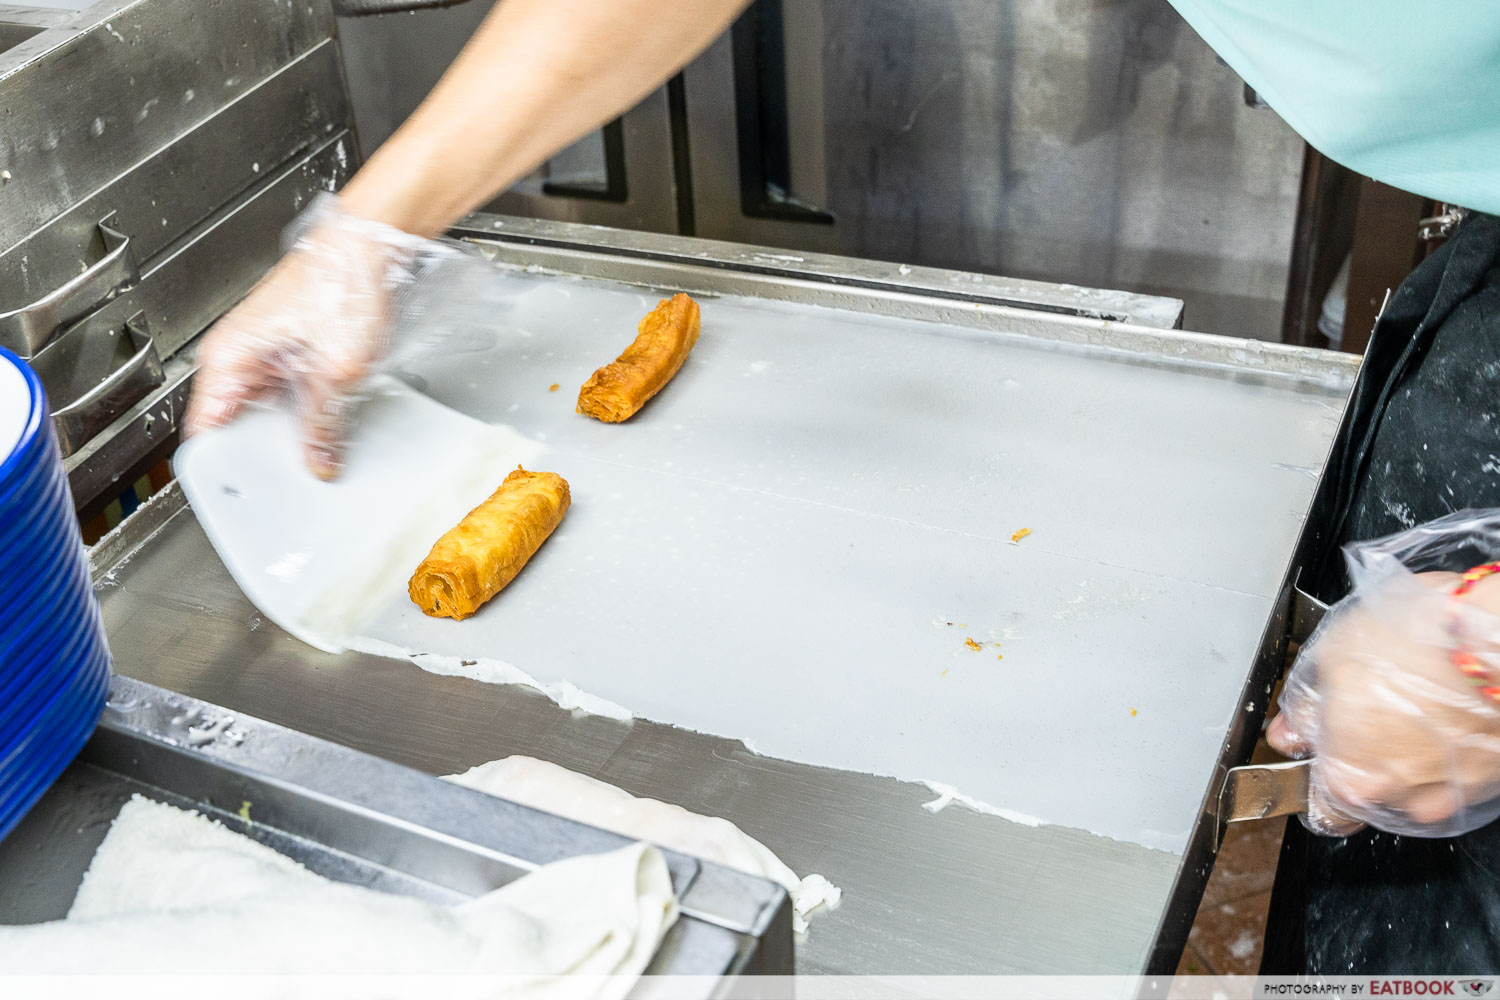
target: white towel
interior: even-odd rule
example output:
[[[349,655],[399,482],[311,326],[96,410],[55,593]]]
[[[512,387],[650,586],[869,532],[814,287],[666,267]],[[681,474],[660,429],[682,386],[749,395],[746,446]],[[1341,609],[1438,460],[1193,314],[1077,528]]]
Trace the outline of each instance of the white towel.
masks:
[[[209,819],[136,796],[125,805],[94,858],[67,919],[39,925],[0,927],[0,968],[7,973],[303,974],[398,975],[466,974],[498,977],[477,987],[479,995],[624,996],[678,915],[670,877],[661,853],[646,844],[556,862],[486,895],[450,907],[329,880]],[[402,995],[399,978],[382,996]]]
[[[513,756],[475,766],[462,774],[445,776],[446,780],[540,810],[773,880],[787,889],[793,900],[794,926],[799,933],[806,931],[808,914],[823,904],[832,909],[838,905],[842,891],[819,874],[800,878],[769,849],[725,819],[700,815],[673,804],[633,796],[620,788],[551,763],[523,756]]]

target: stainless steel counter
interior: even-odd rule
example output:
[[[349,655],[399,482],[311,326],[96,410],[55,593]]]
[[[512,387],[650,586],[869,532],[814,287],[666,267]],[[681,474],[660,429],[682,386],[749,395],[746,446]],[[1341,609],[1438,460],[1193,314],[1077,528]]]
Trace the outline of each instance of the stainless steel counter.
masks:
[[[404,660],[350,653],[331,656],[304,646],[261,617],[230,578],[177,492],[155,499],[94,553],[102,606],[119,672],[436,774],[514,753],[542,757],[647,795],[728,818],[768,845],[799,873],[819,872],[846,891],[842,907],[816,918],[798,953],[798,971],[852,973],[1129,972],[1173,963],[1212,856],[1214,825],[1199,823],[1185,856],[1053,825],[1032,826],[953,808],[932,815],[920,807],[934,796],[921,785],[758,756],[741,743],[641,719],[625,722],[571,713],[529,689],[433,675]],[[1323,453],[1354,368],[1341,358],[1120,323],[1140,304],[1092,299],[1085,290],[1009,289],[944,273],[769,253],[689,240],[639,247],[619,233],[479,217],[462,232],[488,235],[483,248],[499,260],[648,286],[779,300],[777,310],[808,304],[882,317],[888,337],[893,322],[934,324],[1055,343],[1047,351],[1085,350],[1147,372],[1182,369],[1198,389],[1217,380],[1237,392],[1259,384],[1294,384],[1304,451]],[[1186,761],[1209,801],[1220,769],[1243,761],[1265,707],[1263,688],[1280,641],[1282,602],[1300,511],[1264,511],[1275,551],[1250,553],[1258,534],[1220,543],[1212,564],[1233,567],[1243,549],[1238,616],[1259,608],[1265,636],[1260,647],[1237,625],[1238,645],[1203,667],[1230,696],[1207,710],[1220,723],[1201,760]],[[1160,551],[1161,577],[1189,577],[1188,587],[1214,589],[1211,570]],[[1149,550],[1154,531],[1181,538],[1181,525],[1143,525],[1119,558]],[[1277,474],[1310,479],[1296,492],[1306,502],[1318,470],[1298,467]],[[1230,466],[1213,465],[1214,476],[1236,497]],[[517,376],[546,389],[541,371],[523,368]],[[1085,788],[1086,759],[1069,772]],[[1092,545],[1079,524],[1080,534],[1059,544]],[[1074,622],[1065,631],[1076,636],[1095,626]],[[1223,513],[1207,510],[1193,532]],[[1182,624],[1162,618],[1159,632]]]
[[[567,712],[534,690],[431,675],[404,661],[353,653],[330,656],[304,645],[263,619],[230,579],[175,487],[136,516],[170,515],[150,543],[100,580],[99,591],[118,672],[435,774],[454,773],[512,753],[540,757],[645,795],[729,819],[765,842],[799,873],[819,872],[846,891],[838,910],[816,916],[796,955],[798,972],[853,974],[1132,971],[1144,965],[1167,885],[1181,862],[1176,856],[1061,827],[1032,828],[955,808],[931,816],[920,808],[933,794],[920,785],[760,757],[736,742],[638,719],[625,723]]]

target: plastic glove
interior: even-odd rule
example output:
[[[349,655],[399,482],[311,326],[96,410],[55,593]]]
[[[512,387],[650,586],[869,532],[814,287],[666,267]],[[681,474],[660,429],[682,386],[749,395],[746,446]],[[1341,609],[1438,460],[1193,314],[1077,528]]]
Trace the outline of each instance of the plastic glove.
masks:
[[[1500,671],[1500,575],[1485,578],[1460,599],[1452,596],[1461,579],[1457,572],[1422,571],[1431,564],[1468,567],[1495,558],[1500,511],[1469,511],[1347,551],[1355,591],[1334,609],[1298,657],[1281,696],[1282,711],[1266,734],[1273,747],[1291,756],[1313,755],[1309,809],[1303,821],[1313,832],[1342,837],[1366,824],[1388,832],[1425,837],[1453,836],[1481,827],[1500,816],[1500,705],[1486,698],[1452,661],[1455,626],[1465,648]]]
[[[292,228],[291,249],[247,297],[213,326],[197,351],[199,368],[187,414],[186,433],[191,434],[228,422],[249,402],[278,391],[286,393],[301,421],[307,464],[318,477],[331,480],[339,473],[348,426],[362,397],[362,386],[388,349],[397,293],[412,283],[420,258],[441,245],[343,212],[331,196],[320,199]]]

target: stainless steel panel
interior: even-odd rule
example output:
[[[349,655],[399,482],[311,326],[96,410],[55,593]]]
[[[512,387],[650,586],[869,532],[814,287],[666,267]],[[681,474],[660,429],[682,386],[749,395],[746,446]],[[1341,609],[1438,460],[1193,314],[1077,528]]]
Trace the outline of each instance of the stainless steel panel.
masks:
[[[558,170],[556,161],[523,180],[485,206],[485,211],[529,216],[542,219],[571,221],[658,233],[678,233],[677,190],[671,167],[671,136],[667,92],[660,88],[622,116],[624,182],[627,193],[621,201],[555,194],[544,189]]]
[[[0,4],[0,10],[5,20],[45,27],[59,27],[71,25],[77,18],[79,12],[93,4],[97,0],[28,0],[27,4]]]
[[[724,37],[685,71],[696,234],[721,239],[1168,295],[1186,301],[1189,328],[1278,340],[1303,143],[1273,114],[1244,107],[1240,82],[1170,8],[1157,0],[1059,5],[1048,0],[784,0],[791,195],[832,212],[833,226],[746,217],[741,208],[732,42]]]
[[[497,888],[551,861],[624,847],[629,839],[463,788],[317,739],[139,682],[116,677],[99,729],[70,769],[0,849],[0,922],[29,923],[64,916],[90,857],[119,808],[133,793],[199,811],[330,878],[440,902],[457,902]],[[667,850],[665,859],[684,915],[647,970],[652,973],[712,976],[743,971],[790,972],[790,902],[782,886]],[[685,995],[711,995],[716,984],[701,981]]]
[[[0,187],[0,247],[8,248],[116,177],[124,166],[135,163],[173,141],[189,124],[209,117],[291,61],[333,35],[334,21],[326,0],[284,5],[192,0],[106,0],[91,7],[74,26],[44,32],[0,56],[0,106],[9,112],[0,140],[0,167],[9,177]]]
[[[338,35],[346,69],[356,129],[362,151],[367,155],[388,139],[421,102],[494,5],[494,0],[474,0],[447,9],[338,19]]]
[[[367,155],[387,139],[424,98],[493,6],[493,0],[475,0],[452,8],[342,19],[339,28],[360,143]],[[661,88],[622,116],[625,196],[621,201],[547,193],[543,189],[553,174],[546,165],[486,206],[492,211],[666,233],[678,232],[676,189],[672,169],[670,121],[666,91]],[[598,132],[581,140],[575,154],[587,156],[599,141]],[[553,164],[556,171],[563,170],[570,154],[565,150]]]
[[[0,53],[16,46],[44,30],[38,26],[0,21]],[[6,13],[4,8],[0,8],[0,17]]]
[[[146,262],[242,192],[261,183],[287,161],[349,123],[350,116],[336,43],[330,39],[288,63],[265,81],[239,94],[218,113],[194,124],[184,123],[180,135],[139,161],[113,159],[114,173],[106,184],[80,199],[0,255],[0,309],[14,300],[29,301],[54,289],[64,278],[79,274],[80,261],[90,259],[89,243],[98,241],[95,222],[110,215],[113,227],[129,235],[136,260]]]
[[[904,265],[812,253],[793,255],[767,247],[612,230],[594,226],[475,213],[458,222],[452,233],[476,242],[491,257],[524,266],[531,263],[567,271],[579,266],[595,277],[722,294],[739,294],[860,310],[965,323],[964,317],[977,317],[975,306],[1014,308],[1031,312],[1115,321],[1137,327],[1171,329],[1181,325],[1182,302],[1169,298]],[[1306,350],[1278,351],[1269,345],[1263,352],[1290,359],[1308,358]],[[1208,351],[1231,343],[1211,338],[1194,341],[1195,349]],[[1152,349],[1185,342],[1181,335],[1164,339],[1151,337]],[[1104,333],[1135,345],[1134,330],[1122,329]],[[897,302],[909,296],[916,311],[903,312]],[[953,307],[932,313],[934,302],[951,302]],[[1062,327],[1050,335],[1066,335]]]
[[[47,29],[65,27],[73,23],[76,17],[75,10],[86,5],[87,0],[72,0],[74,7],[66,10],[52,9],[48,6],[0,4],[0,54],[22,46]],[[24,53],[18,53],[16,58],[24,58]],[[40,46],[28,46],[29,49]]]

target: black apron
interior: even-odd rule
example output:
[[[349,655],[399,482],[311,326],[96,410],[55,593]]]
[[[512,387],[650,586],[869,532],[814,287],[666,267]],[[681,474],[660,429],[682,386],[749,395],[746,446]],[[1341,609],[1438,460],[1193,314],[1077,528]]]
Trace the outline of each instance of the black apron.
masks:
[[[1500,507],[1500,219],[1478,214],[1468,217],[1451,240],[1421,264],[1393,295],[1376,327],[1352,404],[1350,433],[1328,468],[1337,496],[1334,538],[1341,544],[1384,536],[1468,507]],[[1457,838],[1423,839],[1367,831],[1339,839],[1311,836],[1295,819],[1290,822],[1273,893],[1262,971],[1268,974],[1500,974],[1500,821]],[[1343,596],[1349,584],[1337,546],[1332,546],[1315,576],[1318,595],[1331,602]],[[1455,570],[1500,557],[1500,552],[1463,553],[1448,569]]]

